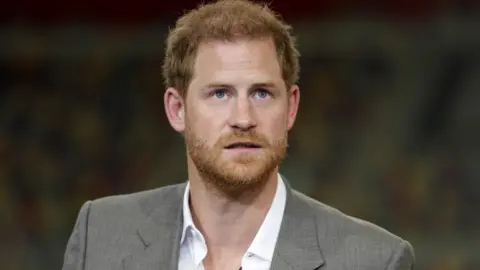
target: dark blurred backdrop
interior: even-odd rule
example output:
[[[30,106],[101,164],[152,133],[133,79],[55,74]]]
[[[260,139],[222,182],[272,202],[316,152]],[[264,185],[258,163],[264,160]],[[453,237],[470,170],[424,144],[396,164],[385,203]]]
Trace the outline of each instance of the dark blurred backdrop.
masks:
[[[289,156],[280,169],[294,187],[349,214],[372,221],[410,241],[415,248],[419,269],[435,270],[480,269],[480,4],[475,0],[407,1],[397,0],[277,1],[270,4],[293,24],[301,53],[301,104],[297,124],[290,136]],[[1,2],[0,11],[0,269],[61,269],[65,245],[81,204],[89,199],[153,188],[186,180],[185,151],[182,138],[169,127],[164,113],[161,68],[166,31],[185,10],[196,6],[196,1],[82,1],[24,0]]]

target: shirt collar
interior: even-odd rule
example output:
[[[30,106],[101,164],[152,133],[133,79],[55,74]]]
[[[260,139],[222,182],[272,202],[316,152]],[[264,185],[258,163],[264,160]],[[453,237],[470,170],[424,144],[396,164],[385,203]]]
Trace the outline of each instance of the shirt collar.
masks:
[[[183,225],[182,234],[180,242],[181,246],[184,243],[188,229],[191,228],[195,229],[196,228],[193,222],[191,211],[189,207],[189,199],[190,183],[188,182],[186,186],[185,191],[183,198]]]
[[[247,251],[247,254],[252,254],[257,256],[264,260],[272,261],[274,251],[283,217],[286,201],[286,186],[280,174],[278,174],[278,182],[276,192],[270,208],[261,226]],[[189,199],[190,183],[188,182],[186,186],[183,201],[183,226],[180,245],[184,245],[187,232],[190,228],[196,231],[198,231],[193,221],[190,208],[189,207]]]
[[[261,226],[247,251],[247,254],[253,254],[263,259],[271,262],[279,233],[284,213],[286,202],[286,188],[282,178],[278,173],[278,182],[275,196],[272,202],[272,204]]]

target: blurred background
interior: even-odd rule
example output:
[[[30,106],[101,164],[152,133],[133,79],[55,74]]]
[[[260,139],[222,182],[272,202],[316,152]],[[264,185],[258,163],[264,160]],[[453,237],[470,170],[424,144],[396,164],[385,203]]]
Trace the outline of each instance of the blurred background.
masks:
[[[306,0],[286,1],[274,0],[270,5],[294,26],[301,54],[301,105],[297,123],[290,135],[289,156],[280,169],[294,188],[350,214],[373,222],[410,241],[416,250],[417,269],[438,270],[480,270],[480,1],[468,0],[314,1]],[[171,129],[164,114],[161,64],[167,30],[184,11],[197,5],[197,1],[112,1],[73,0],[61,2],[50,0],[3,1],[0,7],[0,264],[1,270],[20,269],[61,269],[63,252],[80,206],[87,200],[115,194],[128,193],[186,181],[185,151],[182,138]]]

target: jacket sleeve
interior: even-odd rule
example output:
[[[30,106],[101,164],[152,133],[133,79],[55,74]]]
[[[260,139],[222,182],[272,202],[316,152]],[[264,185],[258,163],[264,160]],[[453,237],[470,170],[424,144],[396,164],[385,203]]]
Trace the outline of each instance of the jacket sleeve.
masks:
[[[88,220],[91,202],[87,201],[88,202],[84,203],[80,210],[72,233],[69,238],[64,256],[64,260],[62,270],[85,270],[85,260],[87,241],[88,229]]]
[[[406,241],[402,241],[398,246],[395,252],[392,256],[388,265],[387,270],[414,270],[415,262],[415,257],[413,249],[410,243]]]

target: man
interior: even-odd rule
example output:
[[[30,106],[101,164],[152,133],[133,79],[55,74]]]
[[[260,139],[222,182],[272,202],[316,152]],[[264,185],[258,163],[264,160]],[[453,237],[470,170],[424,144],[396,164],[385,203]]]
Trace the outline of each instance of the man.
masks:
[[[134,194],[110,197],[87,202],[82,207],[67,247],[63,269],[140,269],[144,270],[163,269],[193,270],[197,269],[246,270],[273,269],[378,270],[382,269],[397,270],[413,269],[414,255],[409,243],[374,225],[351,217],[293,190],[285,178],[278,174],[278,167],[286,152],[288,131],[292,128],[298,111],[300,92],[296,84],[298,73],[298,56],[289,27],[274,15],[269,8],[243,0],[226,0],[202,6],[181,17],[168,36],[164,68],[164,75],[167,88],[164,97],[164,104],[169,122],[176,131],[184,135],[188,154],[188,182]]]

